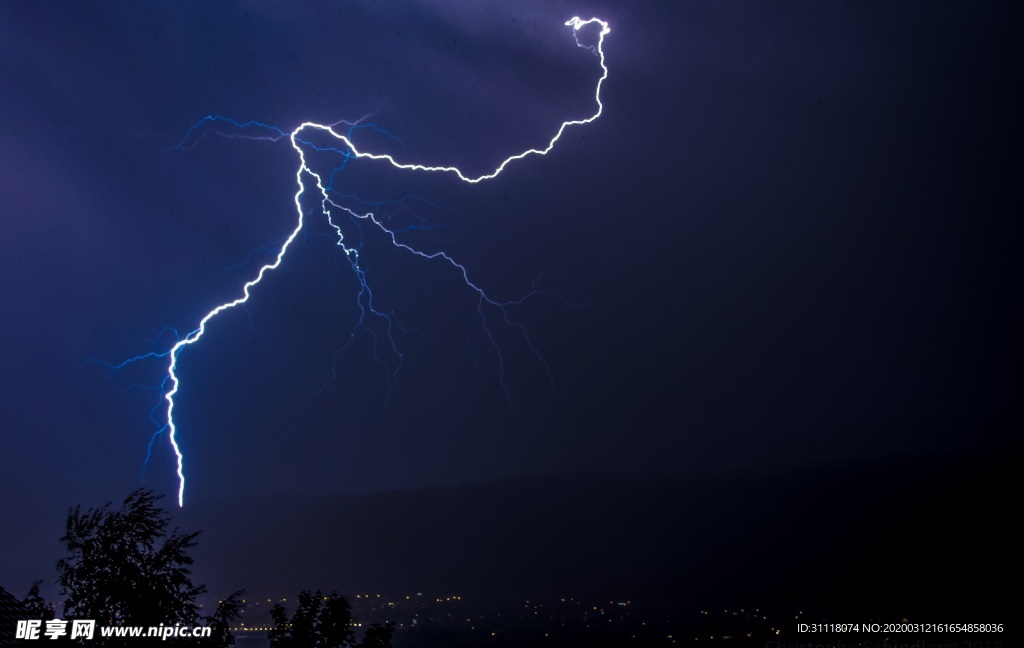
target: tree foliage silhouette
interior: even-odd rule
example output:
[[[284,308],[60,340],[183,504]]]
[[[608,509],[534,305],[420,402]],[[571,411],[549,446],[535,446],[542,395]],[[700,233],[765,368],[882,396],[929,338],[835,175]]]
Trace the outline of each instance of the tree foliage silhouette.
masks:
[[[38,619],[44,621],[55,619],[55,614],[52,604],[48,603],[40,594],[40,589],[42,580],[34,582],[22,603],[29,619]]]
[[[205,618],[205,623],[211,627],[211,637],[203,642],[205,647],[224,648],[235,644],[234,637],[230,630],[231,622],[240,618],[242,614],[243,602],[241,598],[244,591],[240,590],[233,593],[225,599],[219,601],[218,605],[213,614]]]
[[[211,625],[216,636],[202,641],[204,646],[215,647],[232,645],[234,641],[229,629],[230,622],[241,615],[240,591],[221,601],[213,615],[202,618],[197,600],[206,590],[205,586],[192,584],[190,566],[193,562],[189,554],[199,533],[180,534],[176,528],[168,534],[169,516],[157,505],[161,497],[148,490],[138,489],[130,494],[119,509],[112,509],[110,504],[83,512],[79,506],[69,510],[65,535],[61,538],[68,555],[57,562],[60,595],[65,596],[64,613],[66,617],[95,620],[98,626],[184,626]],[[114,645],[119,640],[97,637],[94,645]],[[134,646],[142,645],[138,639],[120,639]],[[189,643],[183,640],[168,640],[171,645]]]
[[[299,596],[297,608],[289,621],[287,610],[281,603],[275,603],[270,612],[274,627],[268,635],[271,648],[391,648],[391,639],[394,633],[394,624],[390,622],[384,625],[374,623],[366,632],[362,640],[356,644],[353,626],[351,608],[346,599],[335,592],[326,595],[319,591],[304,590]]]
[[[394,622],[388,622],[383,625],[375,623],[370,626],[364,635],[362,641],[358,644],[358,648],[391,648],[391,639],[394,633]]]
[[[65,535],[60,539],[66,546],[68,557],[60,559],[57,566],[62,595],[66,596],[64,607],[66,615],[91,619],[106,625],[144,625],[173,624],[194,625],[199,616],[196,598],[205,592],[205,586],[192,585],[190,567],[193,561],[187,552],[194,547],[198,533],[180,534],[175,530],[167,537],[170,518],[156,505],[160,498],[151,491],[139,489],[129,495],[119,510],[111,510],[111,504],[82,513],[80,505],[69,511]]]
[[[299,594],[298,606],[289,622],[286,609],[279,603],[275,604],[271,610],[271,616],[275,626],[269,634],[271,648],[339,648],[352,646],[354,641],[351,608],[346,599],[335,592],[325,595],[320,591],[312,592],[305,590]]]

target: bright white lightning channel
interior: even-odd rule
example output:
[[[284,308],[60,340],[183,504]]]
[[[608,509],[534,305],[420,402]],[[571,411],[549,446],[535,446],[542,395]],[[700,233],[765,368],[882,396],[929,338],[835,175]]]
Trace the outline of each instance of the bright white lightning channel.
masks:
[[[261,267],[256,277],[244,284],[241,297],[217,306],[204,316],[195,330],[177,341],[167,354],[171,358],[165,383],[171,386],[165,393],[168,436],[177,460],[178,504],[183,507],[185,485],[184,460],[177,438],[177,429],[174,418],[175,398],[181,384],[176,371],[180,351],[202,339],[209,322],[219,314],[248,301],[253,287],[260,283],[267,273],[279,267],[289,247],[303,228],[303,214],[300,199],[304,191],[303,172],[314,178],[321,193],[324,213],[339,236],[338,243],[349,256],[357,252],[343,245],[340,227],[330,220],[328,205],[344,210],[360,218],[368,218],[391,236],[392,243],[415,254],[429,258],[441,258],[461,270],[465,281],[486,300],[496,306],[469,280],[463,267],[443,253],[426,254],[396,241],[393,234],[370,214],[359,215],[329,200],[322,178],[308,166],[298,138],[299,134],[308,129],[320,131],[329,135],[342,143],[352,157],[386,161],[399,169],[453,174],[466,183],[477,183],[497,177],[511,162],[533,155],[545,155],[550,152],[567,127],[587,124],[597,119],[604,112],[600,96],[602,86],[608,75],[603,48],[604,37],[611,32],[608,23],[596,18],[584,20],[574,16],[564,24],[571,27],[578,46],[592,51],[599,59],[602,72],[595,89],[596,112],[587,118],[564,121],[544,148],[532,148],[506,158],[491,172],[476,177],[468,176],[455,166],[433,166],[401,162],[387,154],[377,154],[359,150],[348,137],[335,131],[332,125],[304,122],[290,133],[291,144],[299,156],[300,164],[296,174],[298,189],[294,197],[298,218],[295,228],[284,242],[273,261]],[[596,47],[580,42],[578,31],[589,25],[599,25]]]

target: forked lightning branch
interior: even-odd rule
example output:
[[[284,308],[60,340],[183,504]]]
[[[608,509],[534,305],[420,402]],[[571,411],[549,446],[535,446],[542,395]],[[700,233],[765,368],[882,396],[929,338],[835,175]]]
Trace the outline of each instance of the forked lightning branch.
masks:
[[[238,296],[215,307],[203,316],[194,330],[187,335],[177,337],[174,345],[166,351],[143,354],[113,366],[119,368],[136,361],[155,358],[169,359],[166,375],[161,385],[162,401],[165,405],[165,420],[151,438],[150,451],[155,439],[165,431],[175,456],[179,506],[183,506],[185,487],[185,460],[178,438],[179,429],[175,419],[176,397],[181,387],[178,362],[183,351],[200,341],[216,316],[247,302],[252,295],[252,291],[268,273],[279,267],[304,226],[304,216],[301,202],[310,182],[315,185],[322,213],[337,235],[337,244],[345,254],[360,284],[359,306],[363,316],[386,318],[389,332],[394,315],[374,309],[371,291],[359,262],[359,247],[346,243],[339,218],[355,218],[380,230],[394,246],[410,254],[449,265],[457,272],[468,287],[479,296],[479,309],[486,307],[496,311],[505,324],[515,327],[521,333],[530,349],[536,353],[524,326],[509,317],[506,306],[523,301],[503,302],[492,299],[472,280],[466,268],[444,252],[424,252],[398,240],[394,231],[372,213],[363,213],[339,203],[329,195],[329,183],[307,163],[307,149],[324,150],[312,145],[307,138],[316,133],[336,142],[333,149],[343,154],[346,164],[355,159],[383,161],[400,170],[451,175],[466,183],[476,184],[495,178],[511,163],[535,155],[545,155],[552,150],[567,128],[591,123],[602,115],[601,88],[608,75],[603,46],[605,37],[610,31],[608,23],[596,18],[585,20],[575,17],[564,24],[571,29],[576,45],[593,53],[598,60],[601,72],[596,84],[594,98],[597,109],[587,117],[563,121],[545,145],[529,148],[506,158],[493,170],[478,176],[468,175],[455,166],[434,166],[402,161],[390,155],[363,150],[356,146],[348,133],[337,132],[336,126],[305,122],[290,132],[259,124],[274,134],[269,139],[288,137],[299,161],[295,176],[298,187],[294,196],[297,218],[295,225],[271,261],[260,268],[254,277],[243,285]],[[498,355],[503,387],[503,360],[483,317],[483,310],[478,310],[484,330]],[[596,31],[596,42],[591,44],[579,34],[585,29]],[[208,117],[199,123],[221,120],[240,126],[244,125],[225,118]]]

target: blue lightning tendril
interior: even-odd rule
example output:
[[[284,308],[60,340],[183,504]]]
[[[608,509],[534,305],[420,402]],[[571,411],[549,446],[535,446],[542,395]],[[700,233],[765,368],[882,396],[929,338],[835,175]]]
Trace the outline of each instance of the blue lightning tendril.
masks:
[[[361,214],[331,199],[331,193],[342,199],[334,190],[334,178],[353,158],[387,162],[395,169],[450,174],[467,183],[474,184],[495,178],[513,161],[550,152],[568,127],[591,123],[602,115],[601,88],[608,75],[603,48],[604,36],[611,32],[608,23],[596,18],[585,20],[575,17],[564,24],[572,29],[577,46],[586,49],[599,58],[602,73],[596,85],[595,98],[597,109],[591,116],[581,119],[564,121],[544,148],[532,148],[506,158],[492,172],[470,177],[455,166],[433,166],[398,161],[392,155],[363,151],[353,143],[352,136],[357,129],[367,128],[399,142],[399,138],[372,123],[341,122],[325,125],[306,121],[290,132],[258,121],[241,121],[219,116],[207,116],[191,127],[173,149],[192,150],[208,133],[229,136],[206,126],[225,123],[235,129],[230,137],[275,141],[288,139],[299,158],[296,180],[298,188],[294,196],[297,218],[296,226],[283,241],[272,261],[261,266],[255,277],[243,285],[241,296],[217,306],[202,317],[197,327],[183,337],[171,328],[164,331],[174,334],[175,343],[170,349],[137,355],[117,364],[101,363],[113,371],[146,359],[170,359],[166,374],[158,388],[162,398],[150,411],[150,418],[157,427],[149,441],[143,471],[150,458],[157,438],[165,432],[175,455],[179,506],[183,506],[185,485],[184,458],[179,444],[175,419],[175,397],[182,385],[177,370],[181,352],[200,340],[215,317],[248,301],[252,290],[267,274],[280,266],[289,248],[303,229],[305,217],[300,201],[306,190],[305,179],[313,179],[320,194],[320,211],[336,235],[336,244],[344,254],[359,283],[356,301],[360,316],[347,341],[335,352],[331,379],[336,377],[337,359],[361,329],[373,339],[374,357],[387,371],[389,386],[393,384],[404,359],[393,337],[393,330],[405,331],[394,312],[377,310],[360,257],[362,244],[348,245],[336,216],[348,217],[361,230],[360,223],[381,231],[394,247],[424,259],[443,262],[457,271],[465,283],[477,296],[476,318],[498,360],[499,379],[507,397],[504,357],[485,316],[485,309],[496,312],[505,325],[518,331],[526,345],[552,378],[547,363],[532,342],[525,326],[509,317],[507,309],[537,295],[550,294],[535,288],[529,293],[513,301],[497,301],[471,280],[466,268],[443,251],[424,252],[398,240],[396,234],[412,229],[426,229],[417,225],[393,230],[371,212]],[[308,163],[306,150],[339,154],[343,161],[325,177],[314,171]],[[580,42],[579,31],[589,25],[599,26],[596,45]],[[303,135],[327,137],[337,145],[328,147],[316,145]],[[378,354],[382,346],[392,358],[391,364]],[[407,200],[427,200],[407,195],[397,202],[400,206]],[[383,328],[378,332],[367,323],[369,317]],[[165,402],[166,408],[163,422],[156,415]],[[342,124],[349,126],[344,134],[335,129]],[[396,204],[387,202],[372,203],[356,201],[364,205]],[[252,253],[264,252],[271,243]]]

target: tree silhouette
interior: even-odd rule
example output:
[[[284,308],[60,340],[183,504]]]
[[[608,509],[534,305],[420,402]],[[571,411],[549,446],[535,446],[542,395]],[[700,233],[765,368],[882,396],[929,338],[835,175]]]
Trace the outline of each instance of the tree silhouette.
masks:
[[[224,648],[235,644],[234,637],[230,630],[231,622],[240,618],[242,614],[243,604],[241,598],[243,591],[239,590],[219,602],[217,607],[213,614],[205,618],[206,624],[211,627],[211,637],[204,641],[203,645],[218,648]]]
[[[40,589],[42,582],[41,580],[33,583],[22,604],[27,614],[27,618],[45,621],[54,619],[55,615],[53,605],[47,602],[40,594]]]
[[[377,623],[372,624],[367,630],[357,648],[391,648],[391,639],[394,633],[394,623],[389,622],[384,625]]]
[[[151,491],[139,489],[129,495],[119,510],[111,510],[110,504],[82,513],[80,505],[69,511],[65,534],[60,540],[66,545],[68,557],[60,559],[57,566],[62,595],[67,597],[64,606],[65,615],[96,620],[105,625],[146,625],[171,624],[194,625],[199,617],[196,598],[205,592],[205,587],[191,584],[189,567],[193,562],[187,551],[194,547],[198,533],[166,535],[170,519],[157,504],[160,498]]]
[[[287,610],[281,603],[275,603],[270,612],[275,627],[268,634],[271,648],[391,648],[391,639],[394,633],[394,624],[390,622],[384,625],[374,623],[366,632],[362,640],[356,644],[352,623],[352,615],[350,606],[346,599],[335,592],[325,595],[320,591],[312,592],[305,590],[300,593],[298,607],[289,621]]]
[[[279,603],[275,604],[271,610],[271,617],[276,627],[268,634],[271,648],[337,648],[353,646],[354,636],[351,609],[346,599],[335,592],[325,595],[320,591],[312,592],[304,590],[299,595],[298,607],[289,622],[286,609]]]
[[[130,494],[119,509],[112,509],[110,504],[83,512],[79,506],[69,510],[65,534],[60,541],[66,545],[67,556],[58,561],[57,568],[61,595],[65,596],[64,611],[65,617],[96,620],[97,626],[184,626],[211,625],[215,637],[202,640],[202,645],[214,648],[232,645],[234,641],[229,630],[230,622],[241,615],[240,591],[222,601],[212,616],[200,617],[197,597],[206,592],[205,586],[192,584],[190,566],[194,562],[188,553],[196,544],[195,539],[200,533],[180,534],[176,528],[168,534],[169,516],[157,505],[161,497],[148,490],[139,489]],[[103,638],[97,635],[90,645],[144,645],[147,640]],[[160,644],[182,645],[195,640],[171,639]],[[40,607],[45,607],[36,587],[33,591]]]
[[[222,600],[213,614],[201,617],[197,598],[207,591],[205,586],[192,584],[189,552],[200,532],[181,534],[176,528],[168,534],[170,518],[157,504],[162,497],[142,488],[131,493],[116,511],[110,504],[83,512],[80,506],[69,510],[65,535],[61,538],[68,555],[57,562],[59,593],[65,597],[64,615],[69,618],[94,620],[97,626],[211,626],[212,637],[199,639],[171,638],[105,637],[95,634],[89,645],[101,646],[192,645],[207,648],[224,648],[235,643],[230,630],[231,622],[242,616],[241,590]],[[277,604],[270,611],[274,626],[269,635],[271,648],[390,648],[394,624],[372,624],[359,644],[355,642],[350,605],[342,595],[305,590],[299,594],[298,607],[290,620],[284,606]],[[53,618],[52,608],[39,594],[39,583],[34,584],[24,603],[39,619]]]

